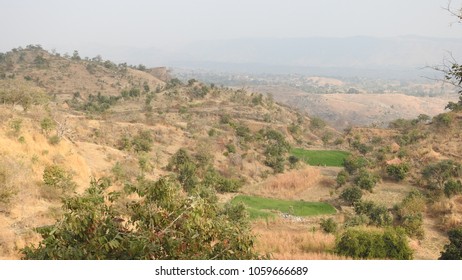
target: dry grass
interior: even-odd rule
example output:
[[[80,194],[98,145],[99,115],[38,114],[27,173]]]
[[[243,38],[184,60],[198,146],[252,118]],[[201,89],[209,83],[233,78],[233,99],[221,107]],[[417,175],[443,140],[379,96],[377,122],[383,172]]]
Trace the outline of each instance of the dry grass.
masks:
[[[300,199],[300,193],[310,189],[318,184],[322,178],[320,171],[318,169],[311,167],[307,167],[301,170],[293,170],[270,178],[261,184],[251,189],[248,188],[244,191],[254,195],[258,195],[266,197],[285,199]]]
[[[330,234],[326,234],[318,230],[313,231],[313,227],[305,223],[297,223],[278,219],[273,221],[258,221],[253,224],[253,231],[257,238],[256,247],[257,251],[263,254],[270,254],[272,259],[322,259],[326,260],[339,259],[345,259],[329,252],[334,249],[335,243],[335,236]]]
[[[439,221],[437,225],[439,229],[443,231],[447,231],[456,227],[462,225],[462,196],[457,196],[451,199],[444,198],[432,204],[429,209],[429,214],[434,217]]]

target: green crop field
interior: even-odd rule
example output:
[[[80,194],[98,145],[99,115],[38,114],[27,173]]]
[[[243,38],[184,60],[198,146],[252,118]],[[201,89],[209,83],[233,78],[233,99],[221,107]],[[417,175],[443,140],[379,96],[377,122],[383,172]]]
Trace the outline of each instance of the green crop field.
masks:
[[[294,201],[265,198],[255,196],[239,195],[232,199],[231,203],[236,204],[241,202],[247,206],[251,219],[264,218],[274,216],[276,212],[286,213],[295,216],[310,216],[336,213],[335,208],[329,204],[321,202],[314,202]]]
[[[306,150],[299,148],[295,148],[291,150],[291,154],[311,165],[334,166],[343,166],[344,159],[348,157],[349,153],[344,151],[330,150]]]

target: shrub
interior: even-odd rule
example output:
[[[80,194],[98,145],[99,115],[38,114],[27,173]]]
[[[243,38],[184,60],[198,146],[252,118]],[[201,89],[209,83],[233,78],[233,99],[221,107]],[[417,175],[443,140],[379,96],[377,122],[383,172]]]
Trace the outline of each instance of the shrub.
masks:
[[[401,163],[399,164],[392,164],[387,166],[386,171],[388,175],[389,176],[395,180],[398,181],[402,181],[406,176],[409,170],[409,165],[406,163]]]
[[[362,215],[366,215],[370,220],[370,225],[381,226],[386,226],[391,225],[393,219],[386,207],[378,205],[371,201],[361,201],[354,204],[355,214]]]
[[[299,163],[300,159],[297,157],[293,155],[292,155],[288,157],[288,160],[291,168],[293,168]]]
[[[350,187],[343,190],[340,196],[341,200],[342,199],[350,205],[353,205],[361,200],[362,196],[362,192],[361,189],[355,186],[354,187]]]
[[[412,237],[416,237],[417,239],[422,240],[424,237],[423,221],[423,217],[421,213],[417,213],[419,214],[407,215],[400,218],[400,225],[404,230],[408,236]]]
[[[206,174],[202,183],[204,186],[212,188],[219,192],[223,193],[224,192],[237,192],[240,188],[242,185],[242,181],[236,179],[232,179],[226,178],[221,175],[216,171],[213,169],[209,169]]]
[[[448,113],[443,113],[438,115],[437,114],[434,118],[433,116],[433,121],[438,128],[446,128],[450,126],[452,122],[452,116]]]
[[[77,185],[72,181],[72,175],[60,166],[58,165],[51,165],[46,167],[45,168],[43,174],[43,181],[46,186],[52,187],[61,190],[64,194],[64,192],[73,191]]]
[[[225,146],[229,154],[230,153],[236,153],[236,149],[235,145],[231,144],[228,144]]]
[[[254,251],[253,245],[254,239],[248,226],[242,220],[241,210],[227,211],[219,203],[196,196],[185,195],[176,183],[165,177],[157,181],[141,180],[135,185],[127,186],[126,193],[107,192],[107,182],[92,181],[90,187],[82,194],[64,199],[62,217],[54,224],[36,229],[43,236],[38,246],[30,245],[21,250],[25,259],[60,259],[75,260],[131,259],[136,260],[163,259],[254,259],[259,257]],[[138,198],[127,203],[120,203],[135,193]]]
[[[273,169],[275,173],[282,173],[284,170],[285,159],[284,157],[290,150],[290,144],[286,141],[284,137],[280,132],[273,130],[268,130],[264,133],[264,137],[266,141],[266,147],[264,153],[266,157],[265,164]]]
[[[48,140],[49,144],[54,145],[55,145],[59,144],[60,140],[60,137],[58,135],[54,135],[48,138]]]
[[[15,135],[18,135],[21,130],[22,126],[22,119],[12,119],[9,124],[9,125],[11,129]]]
[[[462,227],[458,227],[460,228],[453,229],[448,232],[448,235],[450,243],[444,246],[444,250],[441,254],[439,260],[462,260]]]
[[[321,219],[320,225],[323,231],[327,233],[335,233],[337,230],[338,225],[337,224],[332,217],[327,219]]]
[[[44,117],[40,123],[41,128],[45,135],[49,135],[47,134],[55,127],[55,123],[54,122],[51,118],[47,117]]]
[[[310,122],[310,129],[312,130],[316,130],[324,128],[326,125],[325,121],[320,118],[316,117],[311,117]]]
[[[131,142],[132,145],[135,152],[147,152],[151,151],[153,143],[153,139],[149,130],[140,130],[137,135],[134,136]]]
[[[337,239],[336,243],[335,252],[341,255],[348,256],[357,259],[385,259],[408,260],[412,259],[413,252],[410,248],[405,234],[401,229],[388,228],[383,231],[375,230],[368,230],[356,228],[349,228]]]
[[[341,170],[337,175],[336,180],[338,188],[339,187],[341,187],[347,183],[348,179],[348,174],[345,170]]]
[[[351,155],[349,157],[344,160],[344,165],[345,169],[349,174],[353,174],[357,172],[359,170],[368,166],[369,164],[368,160],[364,157],[360,156],[359,157]]]
[[[456,180],[450,179],[444,184],[444,192],[447,197],[450,198],[455,195],[461,194],[462,192],[462,184],[460,180],[454,181]]]
[[[363,169],[359,172],[358,176],[355,177],[354,181],[356,185],[362,189],[367,190],[371,192],[377,183],[379,177]]]

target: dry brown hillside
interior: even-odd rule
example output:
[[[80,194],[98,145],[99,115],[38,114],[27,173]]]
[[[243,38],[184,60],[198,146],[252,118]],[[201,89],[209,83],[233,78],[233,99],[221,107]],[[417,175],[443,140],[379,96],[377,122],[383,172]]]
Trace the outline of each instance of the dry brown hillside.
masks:
[[[24,49],[16,49],[2,55],[0,62],[0,178],[2,185],[0,192],[0,258],[20,258],[19,249],[31,242],[36,243],[39,239],[33,228],[52,223],[61,216],[60,197],[73,192],[80,193],[88,187],[91,179],[106,177],[111,179],[114,191],[122,189],[127,182],[134,181],[141,176],[152,179],[171,173],[166,167],[171,157],[182,147],[199,163],[210,165],[220,179],[249,187],[264,181],[275,173],[292,168],[287,160],[288,149],[270,165],[266,150],[274,141],[302,147],[322,146],[322,136],[328,134],[330,139],[340,138],[340,133],[322,123],[312,124],[310,118],[259,94],[208,85],[195,80],[184,83],[176,79],[169,79],[165,68],[145,69],[139,66],[135,69],[124,64],[119,65],[99,59],[82,59],[76,54],[72,57],[51,54],[36,46],[29,46]],[[55,190],[45,183],[45,169],[55,166],[66,179],[70,190]]]

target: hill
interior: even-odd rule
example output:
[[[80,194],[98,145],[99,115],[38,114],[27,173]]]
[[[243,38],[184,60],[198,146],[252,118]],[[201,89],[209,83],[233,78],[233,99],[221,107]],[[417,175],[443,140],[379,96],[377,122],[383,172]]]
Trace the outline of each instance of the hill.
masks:
[[[44,251],[25,250],[27,258],[55,257],[53,248],[63,249],[68,258],[85,258],[59,246],[76,241],[66,237],[71,233],[91,239],[76,245],[92,249],[101,245],[108,254],[97,257],[120,256],[145,234],[157,241],[156,246],[172,245],[175,249],[166,254],[163,250],[157,251],[159,258],[188,258],[197,256],[184,245],[195,240],[203,258],[213,257],[221,246],[232,246],[228,238],[243,238],[243,251],[219,250],[219,258],[254,258],[253,249],[280,259],[408,258],[437,259],[447,242],[446,231],[462,225],[460,147],[462,115],[456,110],[431,116],[422,114],[413,119],[396,119],[387,128],[353,127],[341,133],[330,127],[320,117],[310,116],[274,101],[271,96],[209,84],[192,79],[185,81],[169,77],[164,68],[148,69],[143,66],[115,65],[97,58],[89,59],[51,54],[34,45],[0,55],[0,112],[0,257],[6,259],[25,257],[19,250],[30,244],[48,244]],[[360,255],[344,253],[356,243],[340,242],[349,238],[372,238],[376,248]],[[114,234],[114,239],[91,237],[100,230]],[[386,239],[397,246],[393,252],[382,246]],[[144,258],[152,256],[136,249],[132,255]],[[44,226],[43,230],[40,236],[35,229]],[[121,236],[133,238],[128,244]],[[321,209],[307,211],[310,206]]]
[[[1,258],[17,258],[21,256],[18,250],[30,243],[36,243],[41,239],[33,230],[63,217],[60,198],[74,193],[83,194],[93,179],[110,178],[112,191],[123,191],[126,184],[138,184],[140,178],[156,180],[166,175],[176,177],[185,188],[191,183],[213,184],[214,192],[221,193],[225,203],[240,187],[247,188],[264,182],[275,174],[298,166],[296,162],[288,162],[290,146],[305,147],[323,145],[322,137],[328,135],[331,142],[341,134],[322,123],[259,94],[204,84],[191,78],[186,84],[177,79],[171,79],[163,68],[147,69],[142,66],[117,65],[100,59],[81,59],[76,51],[72,57],[49,53],[38,46],[29,46],[23,49],[19,48],[2,55],[0,62],[0,95],[1,105],[0,151],[2,158],[0,169],[2,184],[0,205],[2,225],[0,230]],[[187,170],[172,166],[172,162],[184,151],[190,159],[190,167],[196,171],[184,179]],[[50,173],[59,178],[48,181]]]

